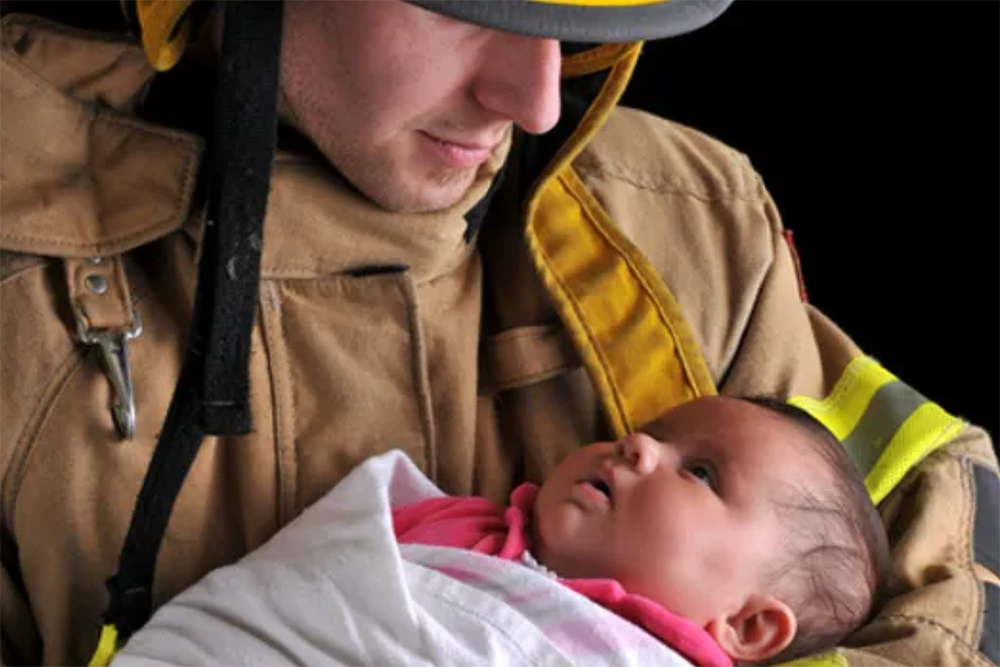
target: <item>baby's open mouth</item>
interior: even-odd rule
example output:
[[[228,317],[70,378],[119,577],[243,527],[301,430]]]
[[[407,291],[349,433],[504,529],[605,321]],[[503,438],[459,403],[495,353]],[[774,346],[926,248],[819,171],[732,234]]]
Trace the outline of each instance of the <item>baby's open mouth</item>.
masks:
[[[604,495],[611,501],[612,496],[611,488],[608,483],[598,477],[594,477],[587,480],[587,482]]]

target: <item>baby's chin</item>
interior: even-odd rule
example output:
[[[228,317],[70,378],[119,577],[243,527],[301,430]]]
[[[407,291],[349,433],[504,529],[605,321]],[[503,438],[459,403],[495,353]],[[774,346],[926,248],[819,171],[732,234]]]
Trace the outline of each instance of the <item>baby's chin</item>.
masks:
[[[575,559],[568,558],[568,554],[578,551],[581,533],[584,528],[578,511],[574,512],[575,508],[571,506],[559,506],[537,517],[532,526],[532,552],[539,562],[563,577],[575,576],[560,570],[568,568]]]

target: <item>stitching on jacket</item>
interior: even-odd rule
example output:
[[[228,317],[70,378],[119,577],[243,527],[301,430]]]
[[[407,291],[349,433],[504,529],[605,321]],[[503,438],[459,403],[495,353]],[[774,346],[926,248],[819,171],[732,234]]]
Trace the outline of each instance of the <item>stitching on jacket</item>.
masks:
[[[960,458],[956,461],[953,457],[952,459],[957,465],[960,478],[962,497],[960,524],[961,528],[960,533],[960,552],[963,556],[962,566],[970,575],[968,598],[974,602],[966,607],[968,613],[962,626],[963,634],[970,637],[968,644],[972,645],[977,638],[981,624],[974,622],[982,617],[982,611],[983,601],[975,574],[972,536],[975,507],[975,495],[972,485],[972,478],[971,473],[966,462]]]
[[[74,374],[83,363],[89,352],[73,348],[59,365],[40,391],[34,409],[26,421],[24,429],[18,438],[3,478],[0,494],[3,516],[12,535],[17,535],[14,521],[16,502],[40,433],[49,416],[55,408],[56,398]]]
[[[193,195],[193,186],[199,166],[200,142],[192,142],[181,132],[160,128],[103,110],[99,109],[92,115],[92,122],[106,122],[152,135],[171,144],[184,147],[181,169],[182,173],[181,185],[173,199],[172,213],[164,221],[147,226],[137,231],[108,240],[83,243],[30,234],[12,234],[0,231],[0,239],[7,239],[11,241],[42,242],[62,247],[86,249],[94,249],[101,252],[109,248],[114,249],[135,239],[143,236],[160,234],[180,225],[182,227],[190,212],[182,204]],[[39,90],[49,91],[54,90],[45,80],[19,60],[7,57],[6,62],[17,67],[33,77],[32,84]]]
[[[641,110],[628,107],[619,107],[613,117],[628,117],[637,125],[629,132],[630,136],[647,131],[665,138],[667,145],[684,145],[693,142],[710,146],[707,152],[697,147],[696,153],[713,156],[704,160],[703,164],[716,168],[722,165],[730,167],[736,172],[731,179],[709,179],[712,187],[709,191],[703,190],[693,183],[661,171],[656,173],[649,170],[634,171],[630,162],[619,160],[608,161],[601,156],[603,151],[588,146],[573,162],[573,166],[580,174],[591,173],[627,182],[641,189],[659,192],[681,193],[706,201],[732,200],[757,201],[766,199],[761,179],[746,154],[695,128],[676,121],[655,116]],[[603,136],[600,131],[595,140]]]
[[[280,416],[280,408],[275,415],[276,425],[279,435],[288,438],[291,470],[283,470],[281,450],[284,444],[284,438],[280,437],[276,445],[277,464],[279,473],[279,483],[290,488],[279,488],[279,528],[293,518],[286,515],[286,503],[291,505],[292,513],[296,508],[298,497],[298,478],[299,462],[295,436],[296,412],[294,386],[287,386],[289,421],[292,425],[292,433],[284,434],[283,420]],[[284,360],[283,369],[277,369],[273,355],[268,355],[271,357],[268,364],[275,376],[275,384],[278,397],[285,394],[287,376],[290,371],[288,360],[288,346],[284,322],[284,313],[280,292],[273,282],[265,281],[266,289],[271,295],[272,302],[276,310],[277,344],[281,346]],[[286,500],[290,493],[290,501]],[[276,406],[280,405],[276,400]]]
[[[0,287],[7,285],[29,272],[37,270],[45,270],[53,265],[53,263],[38,255],[31,254],[30,257],[35,260],[32,264],[21,267],[9,274],[3,276],[0,280]]]
[[[52,378],[45,384],[45,388],[40,393],[40,398],[52,394],[47,406],[44,401],[38,401],[36,410],[31,413],[25,423],[25,430],[18,438],[3,478],[0,482],[0,512],[9,527],[11,533],[15,535],[14,518],[16,502],[32,454],[42,427],[47,420],[47,416],[54,409],[58,395],[75,372],[74,366],[81,367],[92,350],[88,349],[79,350],[74,341],[74,347],[63,362],[59,364]],[[133,294],[131,307],[134,311],[149,295],[149,287],[141,286]],[[52,264],[46,263],[31,268],[48,268]],[[71,363],[76,356],[76,363]]]
[[[572,371],[579,367],[574,367],[568,364],[561,364],[551,368],[531,374],[523,376],[519,376],[517,379],[495,384],[493,387],[486,387],[484,395],[491,396],[537,383]]]
[[[943,634],[954,640],[966,657],[970,658],[983,667],[993,667],[991,663],[965,642],[955,633],[950,629],[934,619],[914,614],[896,613],[881,617],[874,623],[886,622],[892,620],[896,620],[930,627],[937,630]],[[859,646],[855,650],[864,651],[865,646]]]
[[[740,320],[740,325],[732,328],[738,331],[738,340],[732,349],[732,353],[727,359],[719,359],[719,368],[709,370],[715,375],[719,375],[719,369],[723,370],[717,381],[717,386],[720,394],[724,393],[723,388],[728,382],[740,360],[745,358],[742,353],[746,341],[751,334],[750,330],[760,310],[766,284],[774,269],[774,260],[773,255],[760,283],[755,290],[753,301],[750,305],[745,318]]]
[[[668,175],[654,181],[621,166],[611,167],[605,164],[589,164],[585,162],[574,166],[580,174],[602,177],[627,183],[639,189],[665,194],[682,194],[706,202],[736,201],[753,202],[761,202],[764,198],[758,193],[738,192],[719,183],[719,194],[712,194],[697,190],[681,179],[671,179]]]
[[[433,483],[438,483],[437,449],[435,421],[428,370],[429,363],[427,345],[424,339],[415,286],[407,272],[385,275],[391,278],[402,299],[405,315],[411,339],[410,350],[411,370],[423,435],[427,474]]]

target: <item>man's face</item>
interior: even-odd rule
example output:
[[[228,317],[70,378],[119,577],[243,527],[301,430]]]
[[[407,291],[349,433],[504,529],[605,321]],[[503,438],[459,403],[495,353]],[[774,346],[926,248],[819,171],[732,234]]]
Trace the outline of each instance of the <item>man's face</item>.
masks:
[[[715,397],[685,403],[639,432],[616,443],[598,443],[576,451],[559,464],[540,491],[535,508],[535,549],[540,561],[565,578],[616,578],[628,592],[641,594],[701,626],[720,616],[736,613],[751,595],[760,594],[762,576],[780,553],[783,535],[774,504],[786,482],[824,475],[813,448],[803,440],[810,436],[787,418],[745,401]]]
[[[284,119],[309,138],[350,182],[369,198],[388,210],[418,212],[445,209],[461,199],[494,148],[504,140],[514,124],[531,133],[543,133],[554,127],[560,112],[559,87],[560,51],[558,42],[502,33],[443,17],[397,0],[291,0],[286,3],[282,53],[281,110]]]

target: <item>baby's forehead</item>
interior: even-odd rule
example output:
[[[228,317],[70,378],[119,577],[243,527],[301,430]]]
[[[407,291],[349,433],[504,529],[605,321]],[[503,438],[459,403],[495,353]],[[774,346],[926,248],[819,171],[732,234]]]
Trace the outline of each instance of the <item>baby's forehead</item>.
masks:
[[[795,477],[806,474],[814,475],[822,469],[829,470],[830,466],[824,451],[828,444],[824,442],[824,435],[802,418],[797,418],[792,407],[785,407],[775,401],[762,404],[746,399],[718,396],[698,399],[669,410],[643,429],[652,436],[681,447],[684,451],[724,459],[731,466],[756,470],[763,475]]]
[[[713,437],[723,441],[717,444],[737,444],[744,439],[768,440],[780,445],[795,440],[820,437],[801,420],[792,415],[792,406],[782,410],[776,400],[773,404],[760,404],[748,399],[719,396],[699,398],[680,405],[662,414],[643,428],[651,434],[680,439],[686,437],[709,446]]]

